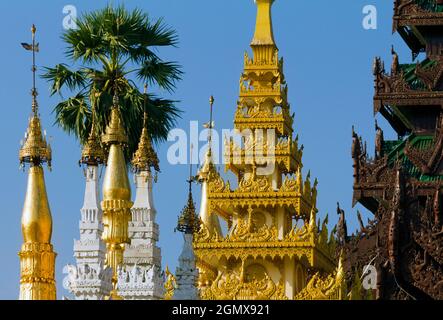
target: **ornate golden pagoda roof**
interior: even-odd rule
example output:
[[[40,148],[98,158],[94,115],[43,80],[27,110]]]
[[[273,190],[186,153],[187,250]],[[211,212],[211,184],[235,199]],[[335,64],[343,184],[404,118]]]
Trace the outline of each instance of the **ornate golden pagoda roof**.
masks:
[[[113,102],[113,106],[111,110],[111,117],[106,129],[105,133],[102,137],[102,143],[107,146],[114,143],[125,145],[128,143],[128,137],[124,128],[119,107],[119,102],[118,95],[114,93]]]
[[[105,161],[105,154],[101,144],[99,136],[96,131],[94,119],[93,121],[91,129],[87,142],[84,144],[82,152],[80,161],[78,162],[89,165],[94,165],[103,164]]]
[[[160,171],[159,162],[158,156],[152,146],[151,139],[147,129],[147,122],[148,116],[146,111],[144,114],[144,123],[137,151],[135,152],[131,163],[135,171],[149,171],[152,166],[157,172]]]
[[[198,177],[193,177],[192,170],[192,152],[193,146],[191,143],[190,152],[190,156],[189,177],[188,181],[189,186],[188,193],[188,200],[186,205],[182,211],[180,216],[179,216],[176,230],[189,234],[193,234],[199,230],[200,221],[199,217],[196,213],[195,204],[193,200],[192,191],[192,183]]]
[[[320,274],[333,273],[336,268],[334,259],[336,244],[335,238],[329,234],[326,218],[320,226],[316,222],[317,179],[312,183],[310,173],[303,180],[302,169],[303,146],[299,146],[298,138],[293,139],[293,117],[288,99],[288,90],[283,71],[283,60],[279,57],[272,30],[271,6],[274,0],[256,0],[257,14],[255,33],[251,44],[253,56],[245,55],[243,71],[240,78],[240,91],[234,121],[234,128],[241,132],[241,139],[232,135],[225,140],[226,169],[235,174],[237,179],[236,187],[220,176],[213,163],[210,147],[198,175],[202,188],[202,195],[199,230],[194,233],[193,241],[199,275],[199,289],[203,299],[294,299],[307,284],[305,275],[311,270]],[[221,218],[228,226],[218,233]],[[340,296],[341,289],[338,285],[333,297]],[[336,277],[331,280],[335,285]]]
[[[33,165],[38,165],[42,163],[47,162],[49,167],[51,166],[52,154],[51,148],[45,137],[42,133],[41,124],[36,110],[29,121],[28,127],[26,131],[24,140],[19,152],[19,156],[20,164],[23,165],[26,163]]]
[[[181,232],[188,233],[193,233],[198,230],[199,219],[195,209],[195,204],[193,200],[191,187],[192,181],[189,181],[190,186],[189,187],[188,200],[186,205],[181,212],[181,214],[178,220],[177,228],[176,229]]]

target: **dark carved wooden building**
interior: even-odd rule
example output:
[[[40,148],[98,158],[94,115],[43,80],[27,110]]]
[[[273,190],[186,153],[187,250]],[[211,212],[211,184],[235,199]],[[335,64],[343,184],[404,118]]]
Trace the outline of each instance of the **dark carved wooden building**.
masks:
[[[373,213],[374,219],[364,226],[359,214],[360,230],[357,235],[347,236],[344,217],[340,219],[338,230],[341,246],[344,250],[346,259],[345,266],[350,276],[369,264],[375,266],[377,273],[375,295],[378,299],[443,299],[443,111],[443,0],[395,0],[393,30],[398,33],[412,52],[413,60],[411,64],[400,64],[398,55],[392,47],[391,70],[386,70],[384,63],[380,58],[375,58],[373,70],[375,81],[374,112],[384,117],[398,134],[398,140],[385,141],[382,129],[376,124],[375,156],[370,157],[361,138],[353,131],[352,155],[354,166],[354,204],[359,203]]]

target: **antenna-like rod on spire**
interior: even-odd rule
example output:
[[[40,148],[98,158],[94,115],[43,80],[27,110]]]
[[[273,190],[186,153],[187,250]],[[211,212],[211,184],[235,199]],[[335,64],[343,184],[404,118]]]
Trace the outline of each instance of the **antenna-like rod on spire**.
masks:
[[[147,109],[147,94],[148,86],[145,82],[144,87],[144,110],[143,127],[146,128],[147,128],[147,116],[148,118],[146,107]]]
[[[33,84],[31,93],[32,97],[32,111],[34,115],[37,115],[38,111],[37,97],[38,93],[36,87],[36,73],[37,69],[36,64],[36,52],[39,52],[39,44],[35,42],[36,28],[34,24],[33,24],[31,29],[32,35],[32,44],[25,43],[21,43],[21,44],[26,50],[31,51],[32,51],[32,70],[31,68],[33,75]]]
[[[37,95],[36,84],[36,72],[37,68],[36,67],[35,40],[36,28],[34,24],[31,29],[32,35],[32,46],[33,50],[32,51],[33,63],[32,67],[33,77],[33,87],[32,89],[34,99]]]
[[[113,98],[113,107],[111,108],[117,108],[118,110],[119,106],[119,101],[118,90],[118,86],[116,82],[113,87],[114,91]]]
[[[188,179],[189,187],[189,191],[191,194],[192,190],[192,184],[193,180],[192,171],[192,157],[193,149],[193,145],[191,142],[190,149],[190,157],[189,174],[189,181]]]
[[[213,120],[213,105],[215,100],[213,96],[211,95],[209,100],[210,104],[210,120],[208,125],[209,133],[208,131],[208,136],[209,152],[212,152],[212,138]]]

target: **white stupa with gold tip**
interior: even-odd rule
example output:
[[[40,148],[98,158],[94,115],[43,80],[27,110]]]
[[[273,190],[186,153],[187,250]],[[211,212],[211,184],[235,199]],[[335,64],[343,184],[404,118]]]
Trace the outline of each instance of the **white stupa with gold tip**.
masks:
[[[140,139],[138,148],[132,160],[132,165],[134,172],[134,180],[136,188],[136,195],[134,203],[131,209],[131,219],[128,226],[128,234],[131,242],[125,246],[123,262],[118,271],[118,284],[117,284],[119,295],[126,300],[151,300],[162,299],[164,295],[164,279],[161,268],[161,251],[157,244],[159,237],[159,225],[155,222],[156,214],[153,196],[153,168],[157,173],[159,170],[159,160],[152,146],[151,140],[148,130],[148,116],[145,110],[142,133]],[[145,86],[145,95],[147,100],[146,90]]]
[[[74,241],[74,255],[76,259],[76,265],[66,265],[68,275],[65,279],[65,284],[76,300],[102,300],[109,296],[112,289],[112,269],[105,266],[106,256],[106,245],[102,238],[104,229],[103,220],[103,213],[100,206],[99,199],[99,166],[104,163],[105,157],[96,129],[94,117],[93,122],[89,137],[83,148],[80,162],[84,167],[84,173],[86,181],[84,200],[83,206],[81,210],[81,219],[79,223],[80,239]]]

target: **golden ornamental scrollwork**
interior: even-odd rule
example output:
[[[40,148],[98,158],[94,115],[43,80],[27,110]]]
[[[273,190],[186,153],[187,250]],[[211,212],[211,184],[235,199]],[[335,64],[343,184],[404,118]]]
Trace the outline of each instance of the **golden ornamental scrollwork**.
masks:
[[[244,66],[247,71],[250,67],[257,67],[261,68],[268,67],[275,67],[279,69],[280,69],[280,64],[281,58],[279,61],[278,50],[274,50],[274,52],[271,59],[264,59],[260,60],[254,59],[248,56],[250,55],[246,52],[245,51],[244,58]]]
[[[196,243],[204,243],[217,242],[221,241],[220,237],[217,232],[212,232],[212,234],[205,224],[202,222],[200,222],[200,227],[198,231],[194,233],[194,238],[193,242]]]
[[[322,224],[322,226],[318,235],[318,239],[317,241],[318,245],[322,248],[327,248],[329,243],[329,234],[327,225],[328,223],[328,217],[327,215]]]
[[[255,178],[243,179],[240,181],[239,186],[237,190],[241,192],[269,192],[273,191],[268,179],[266,176],[258,176]]]
[[[301,226],[303,227],[294,226],[294,228],[286,235],[284,240],[290,242],[306,241],[310,241],[313,239],[314,233],[305,225]]]
[[[209,191],[213,193],[222,192],[225,190],[225,183],[221,177],[219,176],[214,179],[209,179]]]
[[[166,267],[165,272],[166,280],[164,285],[165,291],[164,299],[167,300],[171,300],[173,296],[177,285],[175,276],[170,272],[168,267]]]
[[[283,192],[299,192],[302,190],[302,186],[300,180],[297,178],[291,178],[287,176],[284,181],[280,190]]]
[[[221,271],[210,287],[204,288],[201,291],[202,299],[209,300],[287,300],[287,299],[284,293],[284,286],[282,282],[275,284],[267,274],[260,280],[254,279],[246,283],[238,273],[223,274]]]
[[[228,236],[226,240],[229,241],[234,242],[238,241],[243,242],[243,241],[248,242],[253,242],[278,241],[278,232],[276,226],[267,226],[266,224],[256,229],[252,226],[250,226],[248,222],[242,220],[233,227],[231,232]]]
[[[343,267],[342,260],[341,258],[339,264],[334,273],[327,276],[323,276],[319,271],[311,278],[306,287],[294,298],[297,300],[341,300],[345,298],[346,290],[346,282],[344,276],[344,272]]]

